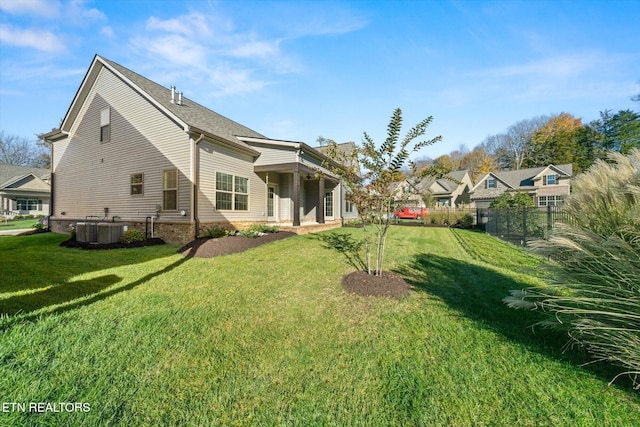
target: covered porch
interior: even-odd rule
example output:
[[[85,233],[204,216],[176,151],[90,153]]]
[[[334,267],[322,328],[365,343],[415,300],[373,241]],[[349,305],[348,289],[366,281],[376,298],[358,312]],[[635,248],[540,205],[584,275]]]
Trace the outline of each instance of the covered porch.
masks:
[[[338,179],[328,173],[317,168],[312,168],[301,162],[294,162],[289,164],[256,165],[253,170],[265,180],[267,190],[265,211],[268,222],[279,224],[283,227],[296,227],[318,225],[336,222],[341,225],[341,190]]]

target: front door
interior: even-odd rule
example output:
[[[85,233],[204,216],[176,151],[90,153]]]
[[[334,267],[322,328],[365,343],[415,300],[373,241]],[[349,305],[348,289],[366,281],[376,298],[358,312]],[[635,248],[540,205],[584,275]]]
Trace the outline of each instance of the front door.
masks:
[[[277,201],[278,197],[277,196],[277,189],[275,185],[270,184],[268,187],[267,211],[267,221],[278,221],[277,214],[277,208],[278,210]]]

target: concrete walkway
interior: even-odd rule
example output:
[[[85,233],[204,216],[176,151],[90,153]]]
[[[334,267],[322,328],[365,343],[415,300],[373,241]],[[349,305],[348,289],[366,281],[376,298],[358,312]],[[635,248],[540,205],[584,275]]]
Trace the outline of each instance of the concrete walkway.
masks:
[[[0,236],[15,236],[23,233],[28,231],[32,231],[34,229],[22,229],[8,230],[4,230],[0,229]]]

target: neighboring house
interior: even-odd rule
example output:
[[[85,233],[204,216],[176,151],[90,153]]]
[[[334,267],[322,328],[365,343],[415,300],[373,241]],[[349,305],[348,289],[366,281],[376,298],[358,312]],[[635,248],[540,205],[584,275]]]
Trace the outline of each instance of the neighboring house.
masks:
[[[448,178],[441,178],[427,177],[417,183],[413,183],[409,180],[405,180],[398,184],[396,191],[396,199],[405,206],[426,207],[424,199],[427,194],[431,195],[436,207],[451,207],[455,208],[470,204],[469,192],[473,185],[468,169],[459,171],[454,171],[448,174]]]
[[[170,242],[185,242],[197,237],[204,226],[215,225],[242,228],[256,222],[271,222],[291,226],[295,230],[306,223],[339,226],[342,219],[355,214],[345,212],[344,190],[338,178],[323,167],[329,159],[318,150],[302,142],[274,140],[220,115],[185,97],[173,87],[168,89],[118,64],[96,55],[59,128],[40,136],[52,144],[52,204],[51,229],[66,232],[73,223],[93,218],[124,222],[143,228],[153,219],[156,235]]]
[[[471,200],[479,208],[487,208],[496,197],[507,191],[528,193],[534,200],[537,207],[549,206],[557,206],[563,204],[566,196],[570,195],[570,186],[572,175],[572,164],[564,164],[559,166],[552,165],[541,167],[499,172],[491,172],[482,176],[471,191]]]
[[[50,196],[51,190],[49,182],[50,176],[50,170],[46,169],[18,166],[0,163],[0,216],[11,218],[17,215],[49,215],[49,210]]]

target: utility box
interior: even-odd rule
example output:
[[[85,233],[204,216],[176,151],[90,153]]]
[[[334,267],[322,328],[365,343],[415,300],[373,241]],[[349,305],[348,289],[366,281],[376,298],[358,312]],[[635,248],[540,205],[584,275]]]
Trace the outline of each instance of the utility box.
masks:
[[[97,223],[97,243],[102,244],[116,243],[119,242],[124,230],[127,226],[123,224],[119,223]]]
[[[77,222],[76,225],[76,241],[81,242],[89,243],[93,243],[97,242],[97,224],[94,222]]]

